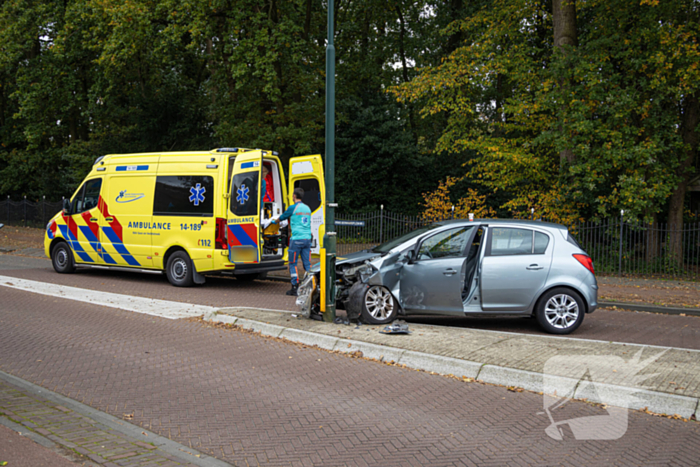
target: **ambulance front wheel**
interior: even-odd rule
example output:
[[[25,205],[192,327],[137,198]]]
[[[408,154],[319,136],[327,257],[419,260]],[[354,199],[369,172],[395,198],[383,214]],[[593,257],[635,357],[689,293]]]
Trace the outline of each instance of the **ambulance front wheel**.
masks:
[[[175,286],[182,287],[193,286],[193,267],[192,262],[187,254],[183,251],[176,251],[168,259],[166,267],[166,275],[170,283]]]
[[[54,246],[51,253],[52,264],[56,272],[61,273],[71,273],[75,271],[75,265],[72,253],[67,243],[61,241]]]

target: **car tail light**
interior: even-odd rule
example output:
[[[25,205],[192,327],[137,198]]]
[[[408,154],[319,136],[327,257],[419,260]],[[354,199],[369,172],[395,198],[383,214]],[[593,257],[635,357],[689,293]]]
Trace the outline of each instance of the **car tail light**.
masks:
[[[226,234],[227,222],[225,218],[216,218],[215,241],[215,249],[228,249]]]
[[[593,274],[595,274],[592,260],[588,255],[582,254],[574,254],[573,257],[578,260],[581,264]]]

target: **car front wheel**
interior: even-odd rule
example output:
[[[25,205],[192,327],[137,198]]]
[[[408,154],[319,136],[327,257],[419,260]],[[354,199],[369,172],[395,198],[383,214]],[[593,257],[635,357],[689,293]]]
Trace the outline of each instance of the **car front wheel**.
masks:
[[[536,311],[536,317],[541,327],[546,331],[553,334],[569,334],[578,328],[581,324],[583,320],[585,312],[584,302],[578,293],[566,288],[556,288],[549,291],[539,300]]]
[[[177,251],[170,256],[167,262],[166,269],[166,275],[170,283],[175,286],[182,287],[187,287],[193,285],[193,267],[192,262],[188,255],[183,251]]]
[[[398,314],[398,306],[393,296],[389,290],[381,286],[371,286],[366,289],[363,299],[361,313],[364,321],[371,324],[385,324],[390,323],[395,320]]]
[[[75,265],[72,253],[67,243],[62,241],[55,245],[52,250],[51,255],[52,264],[56,272],[61,273],[71,273],[75,271]]]

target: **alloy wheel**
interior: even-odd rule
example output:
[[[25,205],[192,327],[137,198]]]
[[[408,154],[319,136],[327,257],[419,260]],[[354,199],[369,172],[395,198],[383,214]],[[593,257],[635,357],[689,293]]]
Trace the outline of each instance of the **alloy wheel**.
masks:
[[[372,286],[367,292],[365,296],[365,305],[368,313],[376,319],[386,319],[393,314],[394,307],[394,302],[393,297],[389,291],[385,288],[380,286]]]
[[[577,301],[572,297],[566,294],[559,294],[551,297],[546,303],[544,313],[549,324],[554,327],[560,329],[566,329],[573,325],[578,319],[580,311]]]

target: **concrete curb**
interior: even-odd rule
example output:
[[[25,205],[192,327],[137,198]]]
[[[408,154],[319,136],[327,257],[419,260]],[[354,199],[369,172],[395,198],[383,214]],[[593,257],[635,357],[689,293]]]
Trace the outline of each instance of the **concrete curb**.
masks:
[[[151,443],[164,452],[180,459],[184,462],[201,467],[230,467],[230,464],[209,456],[198,451],[156,434],[150,431],[83,404],[79,402],[7,373],[0,371],[0,380],[20,388],[27,393],[43,398],[74,411],[109,429],[116,431],[133,439],[147,443]],[[24,431],[28,431],[25,427]]]
[[[235,324],[266,336],[285,338],[290,341],[307,345],[315,345],[323,349],[347,353],[362,352],[363,357],[375,359],[386,362],[391,362],[411,368],[445,375],[472,378],[481,382],[510,387],[516,387],[535,392],[544,392],[544,373],[528,371],[407,350],[349,339],[332,337],[327,335],[259,322],[217,313],[209,313],[203,319],[216,323]],[[587,380],[553,376],[547,376],[547,393],[552,395],[573,394],[573,399],[585,399],[590,402],[603,403],[599,395],[603,391],[606,396],[605,403],[635,410],[647,409],[655,413],[671,415],[679,415],[686,419],[694,415],[700,420],[700,398],[683,396],[637,388],[618,386],[601,383],[593,383]]]
[[[684,308],[660,306],[621,302],[607,301],[598,301],[599,308],[614,307],[632,311],[639,311],[663,314],[669,314],[678,315],[683,314],[693,316],[700,316],[700,309],[694,308]]]

